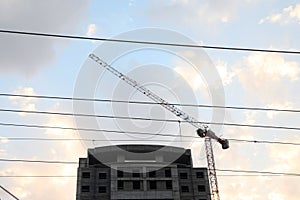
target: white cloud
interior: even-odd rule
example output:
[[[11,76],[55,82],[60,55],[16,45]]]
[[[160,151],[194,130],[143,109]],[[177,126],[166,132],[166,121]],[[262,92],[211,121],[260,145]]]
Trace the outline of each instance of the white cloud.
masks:
[[[256,100],[262,101],[267,104],[279,103],[281,104],[287,101],[291,94],[289,90],[293,87],[293,84],[297,85],[300,73],[300,67],[298,63],[293,61],[289,61],[285,60],[285,58],[278,54],[272,54],[254,53],[244,58],[242,65],[244,65],[243,67],[239,67],[236,71],[238,71],[237,76],[241,85],[245,89],[254,96],[255,96]]]
[[[47,200],[62,199],[70,200],[75,198],[76,190],[75,191],[76,183],[75,178],[58,178],[54,177],[46,178],[27,177],[25,178],[10,178],[5,184],[10,190],[14,194],[19,198],[24,200],[35,199],[43,199]],[[76,165],[58,165],[44,164],[34,165],[23,163],[19,163],[17,164],[11,165],[1,170],[0,174],[4,176],[9,175],[15,176],[22,175],[26,176],[45,175],[51,176],[52,175],[63,175],[67,176],[72,175],[76,175]],[[52,195],[44,195],[46,194],[54,194]],[[32,191],[34,187],[34,192]]]
[[[130,6],[134,6],[135,2],[135,0],[129,0],[128,5]]]
[[[222,23],[226,23],[232,20],[236,15],[242,5],[252,3],[247,0],[237,1],[239,0],[234,0],[229,2],[220,0],[212,1],[183,0],[163,1],[156,0],[151,2],[148,8],[145,12],[149,19],[155,21],[173,23],[186,25],[187,24],[207,24]]]
[[[0,143],[8,143],[9,141],[9,139],[5,137],[0,136]]]
[[[299,23],[300,23],[300,4],[298,4],[294,6],[290,6],[283,9],[280,13],[276,13],[271,15],[264,18],[259,21],[259,24],[268,23],[266,22],[273,23],[289,23],[295,21]]]
[[[229,85],[231,82],[232,84],[232,80],[235,75],[235,72],[231,71],[230,70],[228,67],[227,63],[223,61],[220,61],[220,60],[216,62],[215,65],[221,77],[223,84],[223,86]]]
[[[62,178],[64,177],[37,178],[35,177],[28,177],[24,178],[11,178],[6,181],[5,184],[16,196],[24,200],[35,200],[42,199],[46,200],[63,199],[70,200],[75,199],[76,191],[76,177]],[[38,153],[31,150],[32,156],[26,156],[26,158],[33,160],[51,160],[74,161],[78,161],[79,157],[85,156],[86,150],[82,145],[80,141],[54,141],[50,142],[46,142],[42,145],[38,145]],[[18,176],[16,175],[32,176],[45,175],[52,176],[50,175],[59,176],[77,176],[77,169],[78,165],[74,164],[39,164],[17,163],[12,163],[14,164],[2,165],[0,169],[0,175],[11,175]],[[41,134],[45,133],[46,137],[51,138],[64,138],[77,139],[78,137],[75,131],[65,130],[47,129],[46,131],[42,130]],[[48,121],[47,125],[54,126],[58,126],[73,127],[73,123],[72,118],[64,116],[57,116],[53,115],[45,119]],[[52,109],[62,111],[63,107],[58,104],[55,104]],[[10,154],[9,157],[16,157]],[[17,157],[21,158],[22,154]],[[46,194],[54,194],[52,195],[44,195]],[[0,154],[1,156],[1,149]]]
[[[174,68],[174,72],[175,71],[182,76],[193,89],[194,91],[199,90],[197,89],[203,90],[207,88],[204,81],[203,80],[196,70],[195,70],[191,68],[187,68],[185,65],[185,67],[178,66]]]
[[[222,87],[228,85],[232,82],[233,77],[235,76],[235,72],[231,71],[228,66],[226,62],[221,61],[217,61],[215,64],[211,63],[211,62],[204,52],[200,52],[189,50],[180,52],[180,55],[185,58],[191,63],[196,66],[191,65],[184,62],[176,62],[174,70],[181,75],[194,90],[199,90],[202,92],[207,93],[210,86],[217,87]],[[207,95],[209,94],[204,94]]]
[[[96,32],[97,28],[95,24],[90,24],[88,27],[87,33],[85,33],[89,36],[93,36]]]
[[[6,156],[7,155],[7,151],[3,149],[0,149],[0,156]]]
[[[66,0],[62,1],[58,0],[46,1],[26,0],[28,1],[0,1],[0,23],[1,29],[23,31],[28,31],[57,34],[66,33],[70,34],[78,26],[85,15],[89,1],[73,0]],[[0,72],[18,73],[30,76],[35,72],[53,61],[55,54],[55,45],[64,44],[63,40],[59,40],[52,38],[45,38],[7,34],[1,33],[0,42],[0,59],[1,61]]]
[[[270,104],[266,106],[267,108],[274,109],[292,109],[292,103],[287,101],[287,102],[282,103],[284,104],[274,103]],[[280,112],[276,111],[269,111],[267,112],[267,116],[269,119],[273,119],[276,115],[280,114]]]
[[[269,54],[251,54],[251,55],[245,58],[244,60],[246,65],[250,67],[252,72],[256,75],[259,76],[261,75],[268,79],[273,80],[277,80],[284,77],[288,77],[289,78],[293,81],[299,79],[300,68],[297,62],[286,61],[282,56],[274,54],[273,55]]]
[[[11,96],[9,98],[13,105],[15,105],[21,108],[21,110],[31,111],[35,111],[36,109],[36,104],[35,106],[36,99],[32,97],[23,97]],[[32,96],[36,95],[33,88],[29,87],[20,86],[15,90],[14,90],[13,94],[20,95],[27,95]],[[23,116],[26,114],[22,113],[19,113],[19,115]]]

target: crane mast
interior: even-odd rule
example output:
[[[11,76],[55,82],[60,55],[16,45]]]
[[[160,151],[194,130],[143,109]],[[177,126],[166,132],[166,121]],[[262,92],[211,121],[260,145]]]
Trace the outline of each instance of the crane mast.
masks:
[[[213,151],[212,147],[211,138],[217,140],[221,144],[223,149],[229,148],[228,140],[220,138],[211,130],[208,127],[208,126],[199,122],[194,118],[186,113],[175,106],[169,103],[148,89],[129,77],[120,72],[102,60],[94,54],[90,54],[89,57],[110,72],[148,97],[160,105],[185,121],[189,123],[197,129],[197,134],[201,137],[207,137],[205,140],[206,154],[207,158],[208,170],[210,182],[212,197],[215,200],[220,200],[219,195],[215,165]]]

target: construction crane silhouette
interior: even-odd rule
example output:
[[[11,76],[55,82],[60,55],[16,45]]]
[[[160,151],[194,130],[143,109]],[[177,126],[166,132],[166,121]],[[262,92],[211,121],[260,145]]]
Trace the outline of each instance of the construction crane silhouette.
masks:
[[[227,139],[219,138],[213,131],[208,128],[208,126],[199,122],[194,118],[186,113],[175,106],[169,103],[148,89],[129,77],[120,72],[102,60],[94,54],[90,54],[89,57],[101,66],[122,80],[160,105],[185,121],[197,128],[197,133],[200,137],[205,138],[205,146],[207,161],[209,178],[210,182],[211,192],[211,196],[213,200],[220,200],[215,165],[212,143],[211,139],[215,139],[217,141],[221,144],[223,149],[229,148],[229,143]]]

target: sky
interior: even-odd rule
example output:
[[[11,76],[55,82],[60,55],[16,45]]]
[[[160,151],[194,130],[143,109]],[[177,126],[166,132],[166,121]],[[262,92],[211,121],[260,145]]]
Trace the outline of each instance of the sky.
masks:
[[[107,99],[130,101],[151,101],[107,71],[87,56],[93,53],[117,69],[171,103],[270,108],[300,110],[300,79],[300,57],[296,54],[288,54],[222,50],[95,41],[32,36],[0,33],[0,93]],[[294,1],[264,0],[233,0],[229,1],[181,0],[152,1],[140,0],[119,1],[65,0],[40,1],[36,0],[18,1],[5,1],[0,1],[0,30],[7,30],[106,38],[217,46],[299,51],[300,13],[300,2]],[[203,139],[188,139],[184,136],[196,136],[196,129],[187,123],[177,123],[178,118],[158,105],[148,105],[78,101],[0,96],[0,159],[13,159],[78,161],[79,157],[85,157],[89,148],[106,145],[135,143],[172,145],[192,149],[194,167],[207,166],[203,144]],[[11,162],[0,162],[0,184],[22,200],[29,200],[75,199],[76,189],[76,177],[6,177],[11,176],[76,176],[78,165]],[[226,169],[275,172],[282,173],[300,173],[300,147],[296,145],[268,144],[231,141],[229,150],[222,150],[219,144],[214,144],[214,152],[217,169]],[[292,199],[296,200],[300,194],[299,187],[299,176],[271,176],[217,171],[221,199],[272,200]],[[212,122],[293,127],[299,127],[300,115],[296,112],[198,108],[179,106],[182,110],[195,118],[208,124]],[[300,143],[299,131],[295,130],[243,127],[223,125],[209,125],[218,136],[231,139],[276,141]],[[176,120],[174,122],[129,120],[100,117],[86,117],[8,112],[2,109],[75,113],[111,116],[140,117],[152,119]],[[7,126],[4,123],[66,127],[89,128],[124,131],[126,134],[64,130],[48,128],[43,129]],[[17,137],[58,139],[69,138],[75,139],[84,138],[104,140],[101,142],[12,140]],[[8,195],[0,190],[0,199],[13,199]],[[173,134],[167,137],[146,133]],[[127,134],[132,131],[144,133],[137,135]],[[113,140],[131,140],[126,142]]]

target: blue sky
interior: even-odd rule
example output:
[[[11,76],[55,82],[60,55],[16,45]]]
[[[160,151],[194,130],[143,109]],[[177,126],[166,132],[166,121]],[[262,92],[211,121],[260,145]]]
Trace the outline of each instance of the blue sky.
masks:
[[[178,48],[110,43],[82,40],[72,40],[14,35],[0,33],[0,59],[1,93],[60,96],[71,97],[80,94],[84,97],[125,100],[149,100],[108,73],[104,73],[96,64],[87,58],[93,51],[106,61],[112,63],[119,70],[129,75],[171,102],[207,104],[211,105],[242,106],[287,109],[300,109],[299,83],[300,69],[300,59],[298,55],[184,48]],[[260,0],[204,1],[189,0],[151,1],[90,1],[54,0],[50,2],[33,0],[25,1],[1,1],[0,6],[0,29],[109,38],[117,38],[179,43],[190,41],[195,44],[235,47],[293,50],[299,50],[300,14],[300,3],[296,1]],[[81,137],[102,138],[94,133],[86,135],[80,132],[0,126],[0,158],[47,160],[64,160],[77,161],[79,157],[86,156],[86,148],[104,143],[57,142],[17,141],[6,139],[12,137],[77,138]],[[215,146],[215,158],[218,169],[235,169],[298,173],[300,150],[299,146],[243,143],[232,142],[230,150],[222,151],[219,146]],[[17,109],[38,111],[71,112],[79,111],[92,114],[171,119],[177,119],[160,107],[102,103],[92,105],[84,104],[76,108],[69,100],[49,100],[0,97],[1,109]],[[298,178],[287,176],[234,177],[220,176],[218,179],[221,199],[247,199],[251,200],[270,199],[298,199]],[[94,128],[119,129],[127,131],[142,130],[146,132],[171,132],[176,136],[180,130],[177,123],[170,124],[135,121],[110,120],[101,118],[95,120],[51,115],[40,115],[0,112],[1,123],[35,124],[70,127],[81,126]],[[75,199],[76,178],[1,178],[1,183],[21,199]],[[260,124],[297,127],[300,119],[298,113],[284,113],[232,110],[214,112],[210,109],[181,108],[201,121],[222,120],[229,123]],[[228,138],[264,140],[292,142],[300,142],[298,131],[224,126],[212,126],[218,134]],[[46,171],[51,175],[76,175],[76,165],[48,165],[2,162],[0,168],[0,175],[44,175]],[[179,147],[192,148],[194,166],[206,166],[201,140],[179,144]],[[182,123],[181,134],[194,135],[195,131],[192,126]],[[132,139],[131,135],[104,135],[109,139]],[[163,137],[140,136],[134,139],[145,140],[159,140]],[[87,68],[87,75],[83,76],[83,70]],[[45,197],[45,193],[53,194]]]

